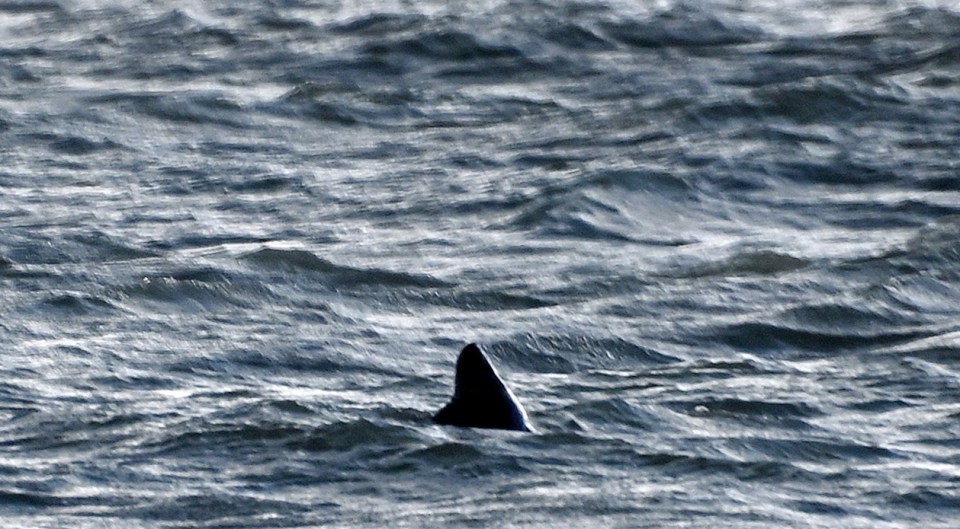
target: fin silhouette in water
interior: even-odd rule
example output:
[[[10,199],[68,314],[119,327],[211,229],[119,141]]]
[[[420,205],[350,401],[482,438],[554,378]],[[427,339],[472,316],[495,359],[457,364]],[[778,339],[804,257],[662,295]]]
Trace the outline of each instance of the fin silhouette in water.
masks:
[[[470,343],[461,351],[456,364],[455,388],[452,400],[433,416],[433,421],[439,424],[466,427],[496,429],[533,432],[525,411],[520,403],[504,383],[487,357],[477,345]]]

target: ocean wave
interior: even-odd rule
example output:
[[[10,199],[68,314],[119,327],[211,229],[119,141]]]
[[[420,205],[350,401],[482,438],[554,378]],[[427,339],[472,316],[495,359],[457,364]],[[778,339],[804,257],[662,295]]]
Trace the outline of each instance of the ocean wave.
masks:
[[[336,422],[311,430],[304,436],[288,443],[288,447],[315,452],[360,452],[368,449],[379,456],[395,453],[404,446],[418,445],[424,442],[423,434],[412,428],[405,426],[390,425],[361,418],[355,420]]]
[[[677,278],[697,278],[760,275],[774,275],[801,270],[811,265],[811,261],[771,250],[760,250],[752,251],[748,250],[739,252],[724,259],[714,262],[700,263],[666,271],[658,275]]]
[[[92,231],[84,231],[73,235],[70,239],[82,245],[81,249],[77,251],[76,259],[81,262],[105,262],[105,263],[130,261],[155,258],[160,255],[155,251],[132,243],[119,236],[94,230]]]
[[[376,13],[368,14],[335,25],[331,28],[333,32],[351,35],[358,35],[366,37],[375,36],[384,36],[424,28],[430,23],[430,18],[422,14]]]
[[[676,246],[691,243],[694,223],[691,219],[702,215],[695,209],[700,207],[700,194],[685,178],[656,170],[611,168],[593,171],[564,180],[517,204],[520,211],[496,226],[500,229],[530,231],[544,236],[605,241],[616,241],[659,246]],[[664,217],[675,219],[675,223],[662,223]]]
[[[488,453],[482,450],[474,443],[452,441],[446,442],[407,452],[399,457],[390,459],[386,467],[394,472],[429,471],[471,478],[478,478],[484,476],[508,476],[527,473],[531,470],[522,457],[506,453]]]
[[[184,492],[175,492],[165,495],[158,495],[141,499],[138,504],[124,506],[125,518],[180,522],[187,519],[194,523],[212,527],[225,526],[239,527],[262,518],[282,516],[288,519],[308,510],[305,506],[297,502],[265,499],[256,494],[226,494],[219,492],[198,493],[188,489]]]
[[[421,293],[408,293],[407,298],[429,304],[455,308],[454,309],[472,312],[484,312],[528,310],[557,306],[556,302],[549,299],[536,296],[510,292],[498,289],[456,289],[444,288]]]
[[[955,35],[960,31],[960,13],[943,5],[929,5],[917,4],[905,6],[901,9],[892,10],[885,14],[880,30],[886,32],[889,36],[909,42],[918,40],[925,41]],[[917,33],[917,28],[924,28],[923,33]]]
[[[748,44],[762,40],[766,35],[758,28],[750,27],[732,20],[726,20],[711,13],[688,4],[681,3],[670,9],[656,13],[646,19],[626,19],[605,21],[599,26],[605,35],[622,44],[637,48],[684,47],[702,47],[717,48],[725,46]]]
[[[485,454],[477,447],[471,444],[459,442],[447,442],[416,450],[406,455],[407,458],[416,459],[430,462],[431,464],[454,465],[474,462],[479,459],[483,458]]]
[[[105,151],[119,148],[121,146],[109,140],[94,140],[81,136],[63,136],[52,141],[49,145],[52,151],[69,155],[78,156],[83,156],[92,154],[101,151]]]
[[[15,14],[27,14],[57,12],[62,11],[63,8],[58,1],[34,0],[23,1],[7,2],[0,3],[0,12]]]
[[[76,503],[76,499],[71,499],[54,494],[38,491],[34,492],[30,492],[14,490],[4,490],[0,489],[0,505],[15,509],[44,509],[54,507],[62,507]]]
[[[748,451],[764,454],[782,461],[799,462],[812,462],[827,463],[841,461],[847,463],[861,461],[895,460],[901,457],[893,451],[884,447],[848,439],[820,439],[812,438],[800,439],[778,438],[773,437],[751,438],[747,437],[737,441],[738,444],[742,443]]]
[[[604,32],[602,27],[594,27],[590,24],[574,21],[567,21],[551,18],[530,29],[540,34],[545,41],[550,42],[563,48],[580,51],[608,51],[614,49],[617,44]],[[617,36],[615,31],[613,37]]]
[[[749,420],[759,420],[765,423],[790,422],[796,419],[800,419],[824,415],[824,411],[815,405],[803,402],[789,402],[736,398],[715,398],[699,401],[695,403],[684,401],[671,403],[671,407],[685,413],[695,416],[706,416],[715,417],[720,416],[737,418]]]
[[[185,425],[169,425],[165,428],[168,432],[162,438],[144,443],[141,448],[162,454],[185,453],[222,448],[243,447],[248,450],[254,450],[258,445],[287,442],[295,442],[307,435],[307,430],[301,426],[278,424],[205,424],[201,422],[192,423]]]
[[[59,276],[59,272],[48,269],[44,265],[36,266],[18,266],[11,261],[9,265],[0,262],[0,278],[19,279],[53,279]]]
[[[947,329],[932,336],[923,337],[890,347],[877,350],[874,354],[881,355],[894,355],[900,357],[916,358],[931,362],[948,365],[960,363],[960,357],[956,354],[960,347],[960,329],[951,324],[947,324]]]
[[[622,338],[612,337],[569,336],[542,334],[528,334],[488,344],[487,347],[496,358],[509,365],[529,371],[547,373],[570,373],[582,370],[616,367],[621,368],[662,365],[677,362],[677,358],[637,344]]]
[[[57,315],[65,317],[72,317],[84,315],[105,314],[124,310],[110,299],[99,296],[81,293],[68,292],[51,295],[38,304],[39,311],[50,316]]]
[[[779,117],[799,125],[816,125],[828,117],[832,121],[881,121],[893,113],[903,114],[911,112],[904,97],[891,89],[866,86],[852,79],[836,77],[819,78],[813,74],[804,74],[801,80],[786,82],[772,82],[764,71],[764,83],[770,84],[756,89],[746,97],[718,102],[709,101],[689,106],[688,114],[690,121],[701,124],[712,122],[731,122]]]
[[[399,72],[426,72],[437,78],[489,84],[508,79],[530,79],[537,76],[554,76],[561,72],[577,77],[585,74],[583,63],[569,60],[562,55],[543,55],[535,56],[527,52],[522,44],[512,42],[495,33],[487,35],[479,28],[465,28],[452,25],[444,25],[439,27],[422,27],[418,32],[372,37],[362,45],[362,56],[377,59]]]
[[[411,125],[423,119],[423,113],[417,107],[418,97],[408,90],[396,87],[380,87],[374,90],[367,87],[352,84],[307,82],[299,84],[282,96],[274,108],[280,115],[293,115],[344,126],[362,125],[382,127]]]
[[[14,420],[6,423],[0,433],[0,445],[22,447],[36,453],[55,451],[79,451],[86,452],[120,449],[137,437],[136,433],[149,419],[148,415],[86,403],[44,403],[32,397]]]
[[[797,326],[784,322],[747,322],[730,325],[718,332],[716,337],[719,341],[737,349],[768,352],[787,351],[802,351],[808,354],[812,353],[831,354],[841,351],[872,348],[907,342],[927,335],[927,331],[917,330],[912,328],[868,329],[833,327],[828,324],[821,328]]]
[[[828,516],[847,517],[852,515],[851,509],[841,506],[837,501],[805,500],[788,502],[792,508],[800,512],[824,516]]]
[[[181,312],[188,312],[208,311],[228,308],[251,307],[253,299],[271,296],[270,291],[264,287],[248,282],[234,282],[230,275],[207,269],[184,269],[167,273],[143,275],[135,282],[116,289],[115,296],[124,303],[144,306],[152,310],[160,309]]]
[[[940,268],[944,265],[952,265],[960,262],[960,242],[955,235],[960,227],[960,215],[947,215],[929,224],[918,231],[916,235],[907,242],[905,258],[918,263],[930,263],[949,275],[948,268]]]
[[[119,21],[124,23],[114,34],[124,44],[136,46],[150,45],[154,54],[172,50],[190,49],[197,51],[210,47],[234,47],[241,41],[236,31],[201,20],[191,15],[187,10],[173,9],[149,16],[156,12],[150,10],[138,11],[135,16],[120,17]]]
[[[560,411],[573,415],[577,420],[585,423],[596,429],[610,430],[616,428],[621,430],[644,431],[656,427],[657,429],[668,428],[659,413],[648,405],[638,404],[629,399],[613,397],[587,400],[582,398],[573,404],[564,407]]]
[[[287,34],[300,31],[305,32],[310,32],[316,30],[317,26],[309,20],[293,16],[287,16],[270,10],[258,13],[257,22],[259,26],[270,32],[276,32],[282,34]]]
[[[917,487],[906,492],[897,494],[892,494],[889,499],[896,504],[918,508],[926,510],[932,508],[950,515],[955,515],[960,509],[960,495],[955,494],[951,494],[945,490],[936,489],[929,487]]]
[[[436,288],[452,286],[446,282],[427,275],[403,272],[397,272],[376,268],[363,268],[338,265],[321,258],[306,250],[264,248],[241,256],[241,260],[257,265],[279,270],[298,270],[317,273],[327,276],[334,284],[345,286],[355,286],[370,285],[374,286]]]
[[[767,481],[776,482],[787,479],[792,480],[820,481],[823,477],[813,472],[805,471],[789,462],[765,461],[747,461],[728,458],[671,453],[659,453],[655,454],[641,454],[640,459],[644,466],[656,468],[672,476],[729,474],[744,482],[757,481]]]
[[[312,346],[316,349],[302,350],[273,350],[270,343],[259,343],[251,338],[251,342],[216,358],[200,358],[182,361],[175,364],[179,369],[192,370],[203,367],[213,371],[226,369],[248,371],[258,370],[267,373],[287,372],[292,373],[314,373],[320,376],[348,377],[352,376],[381,377],[391,377],[404,376],[393,366],[385,365],[372,358],[363,359],[351,354],[351,347],[349,343],[319,343]]]
[[[168,122],[201,125],[205,124],[240,129],[250,128],[253,124],[251,115],[242,106],[220,93],[187,93],[143,94],[111,97],[122,101],[120,107],[128,111]]]
[[[591,367],[600,367],[604,363],[611,360],[618,366],[626,366],[634,363],[646,365],[662,365],[677,362],[678,358],[672,356],[623,338],[615,337],[608,337],[600,338],[581,336],[549,336],[540,335],[529,337],[535,345],[558,353],[567,357],[582,359],[590,359]]]
[[[849,404],[843,407],[853,410],[871,413],[881,413],[899,410],[914,406],[905,399],[888,399],[880,398],[878,399],[872,399],[855,402]]]
[[[465,31],[452,29],[423,32],[413,37],[369,43],[365,47],[365,52],[374,55],[387,55],[396,54],[408,56],[457,61],[487,60],[508,58],[513,59],[525,58],[523,53],[518,49],[509,45],[485,42],[475,35]]]

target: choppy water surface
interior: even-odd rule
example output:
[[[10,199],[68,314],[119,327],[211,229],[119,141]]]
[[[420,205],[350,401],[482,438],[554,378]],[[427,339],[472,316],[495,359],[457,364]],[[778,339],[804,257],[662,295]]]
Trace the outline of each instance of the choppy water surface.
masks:
[[[40,0],[0,3],[0,516],[8,527],[778,527],[949,528],[960,518],[960,13],[948,2],[748,1],[674,2],[102,2]],[[483,344],[531,415],[536,435],[439,427],[428,420],[451,394],[455,354],[469,340]]]

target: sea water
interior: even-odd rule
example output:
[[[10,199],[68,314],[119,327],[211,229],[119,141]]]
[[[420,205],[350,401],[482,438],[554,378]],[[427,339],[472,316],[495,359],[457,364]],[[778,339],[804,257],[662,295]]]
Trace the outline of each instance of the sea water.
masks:
[[[27,0],[0,4],[0,524],[11,528],[443,527],[954,528],[960,516],[960,12],[955,2],[815,0],[374,2],[345,0],[153,1]],[[474,340],[483,346],[528,412],[537,434],[437,427],[429,419],[451,396],[457,351]]]

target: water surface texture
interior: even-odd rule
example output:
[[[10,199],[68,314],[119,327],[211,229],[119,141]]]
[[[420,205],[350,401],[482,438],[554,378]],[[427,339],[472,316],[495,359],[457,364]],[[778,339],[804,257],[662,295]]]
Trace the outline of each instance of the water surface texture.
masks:
[[[960,11],[953,2],[811,0],[382,2],[309,0],[176,2],[0,1],[0,519],[6,528],[522,527],[527,528],[954,528],[960,518]],[[455,354],[471,340],[482,344],[529,413],[536,434],[434,426],[429,419],[452,395]]]

